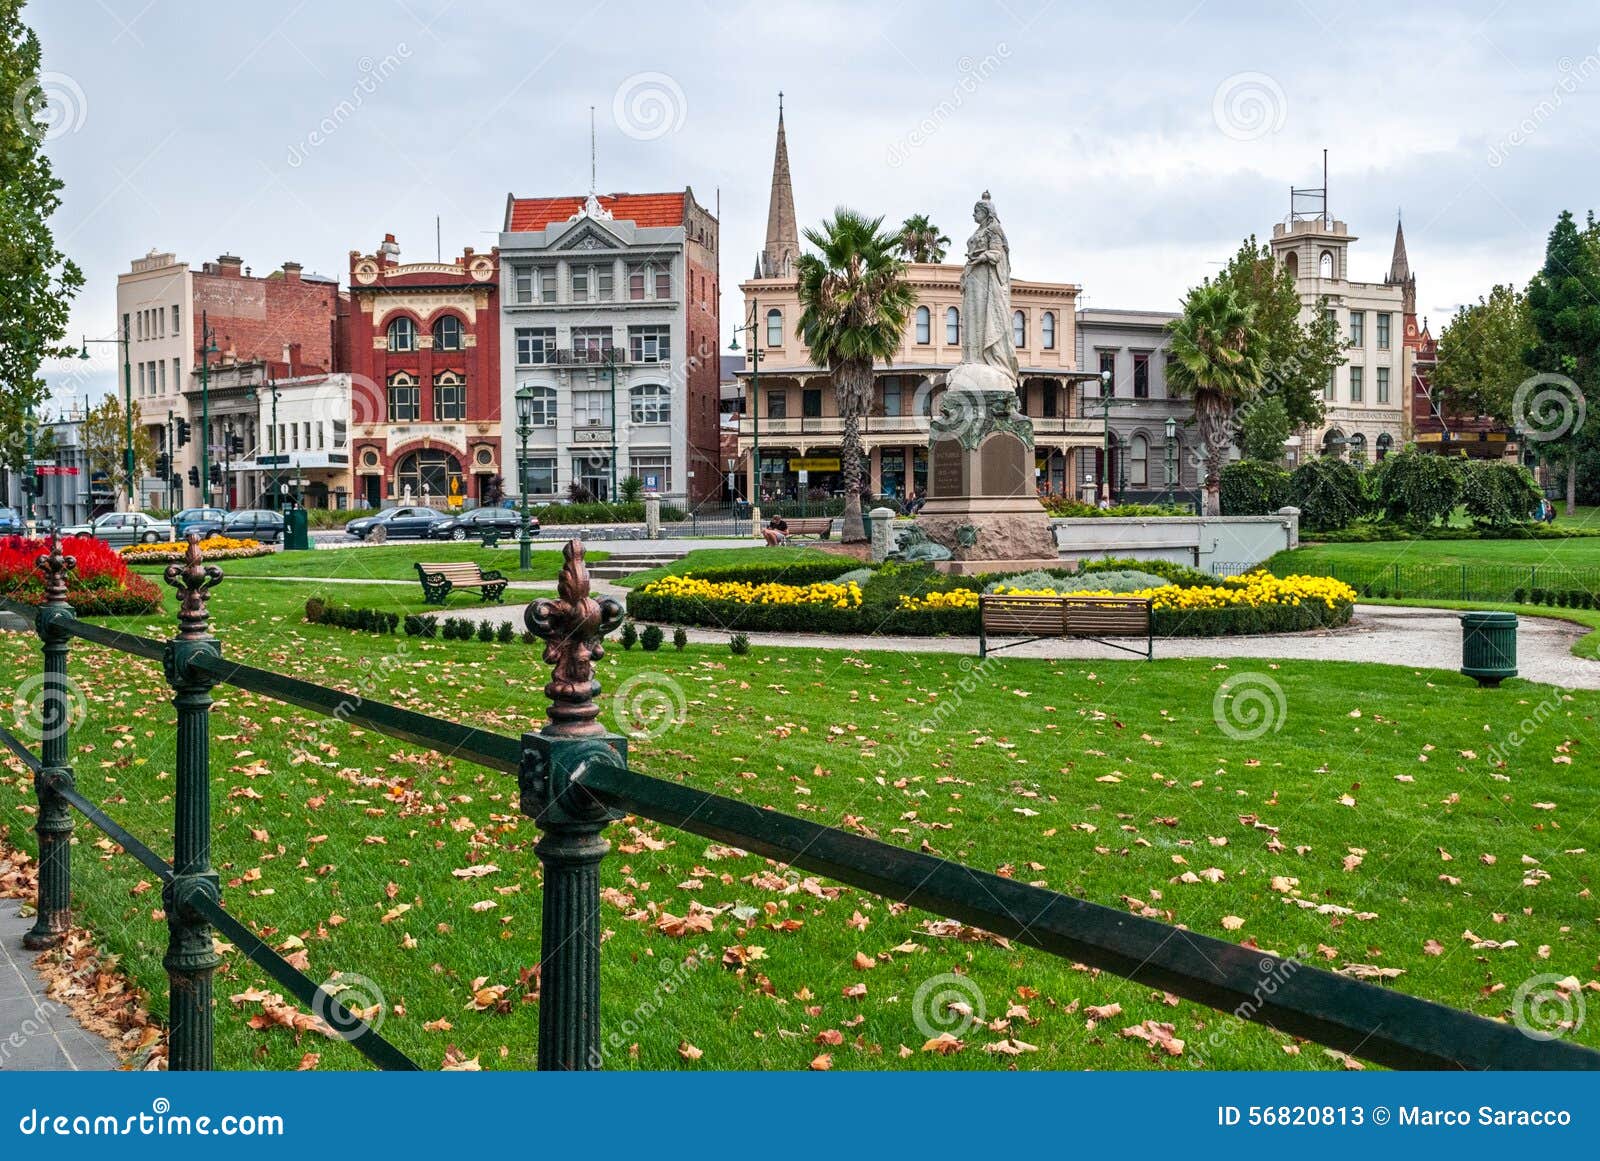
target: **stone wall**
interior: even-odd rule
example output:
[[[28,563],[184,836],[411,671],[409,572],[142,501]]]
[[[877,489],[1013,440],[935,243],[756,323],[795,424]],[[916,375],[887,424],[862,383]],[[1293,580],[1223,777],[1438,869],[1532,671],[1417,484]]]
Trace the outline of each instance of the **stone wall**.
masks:
[[[1053,518],[1051,523],[1064,563],[1109,556],[1166,560],[1211,572],[1216,565],[1227,565],[1230,572],[1259,564],[1277,552],[1297,547],[1299,512],[1291,507],[1271,516],[1104,518]]]

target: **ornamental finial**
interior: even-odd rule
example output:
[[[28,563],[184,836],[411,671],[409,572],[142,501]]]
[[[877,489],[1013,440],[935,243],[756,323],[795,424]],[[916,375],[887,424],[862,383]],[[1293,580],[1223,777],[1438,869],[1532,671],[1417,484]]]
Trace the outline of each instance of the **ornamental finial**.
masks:
[[[209,636],[209,619],[207,605],[209,590],[223,580],[222,570],[215,565],[204,565],[200,542],[200,535],[196,530],[187,534],[187,546],[183,565],[169,564],[163,574],[165,582],[180,593],[180,602],[178,639],[183,640],[200,640]]]
[[[602,638],[623,620],[623,607],[611,597],[597,600],[590,596],[590,581],[581,540],[573,539],[563,549],[564,564],[557,581],[560,600],[540,599],[529,606],[525,615],[526,628],[546,641],[542,659],[554,670],[545,691],[550,703],[547,711],[548,723],[541,732],[553,736],[580,737],[605,734],[598,720],[599,708],[595,701],[601,687],[594,677],[594,662],[604,657]]]
[[[52,528],[49,551],[36,557],[36,567],[44,576],[44,603],[48,605],[63,605],[67,604],[68,574],[76,568],[77,562],[74,556],[63,554],[61,540],[57,530]]]

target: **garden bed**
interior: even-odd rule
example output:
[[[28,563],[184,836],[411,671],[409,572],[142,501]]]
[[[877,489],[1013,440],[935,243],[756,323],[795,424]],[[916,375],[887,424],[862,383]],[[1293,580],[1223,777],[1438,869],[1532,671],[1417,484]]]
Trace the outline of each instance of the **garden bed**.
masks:
[[[221,536],[213,536],[200,540],[199,547],[204,561],[210,562],[258,557],[273,554],[272,547],[253,539],[238,539]],[[146,544],[130,545],[119,550],[120,555],[131,564],[144,565],[182,563],[187,559],[188,544],[181,540]]]
[[[62,553],[75,559],[76,567],[68,573],[67,601],[80,616],[134,616],[150,614],[161,607],[162,593],[149,579],[131,572],[125,559],[104,542],[90,537],[69,537],[62,540]],[[37,606],[44,602],[44,579],[36,564],[38,557],[49,552],[49,542],[43,538],[0,537],[0,599]]]

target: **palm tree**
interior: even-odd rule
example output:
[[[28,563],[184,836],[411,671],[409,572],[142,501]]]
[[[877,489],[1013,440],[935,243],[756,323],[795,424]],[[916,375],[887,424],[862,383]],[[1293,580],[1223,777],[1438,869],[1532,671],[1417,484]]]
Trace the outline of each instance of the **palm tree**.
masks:
[[[1263,378],[1256,356],[1261,340],[1255,326],[1253,307],[1240,301],[1234,289],[1208,281],[1190,291],[1181,316],[1168,324],[1170,361],[1166,378],[1172,395],[1192,397],[1205,453],[1205,515],[1220,515],[1220,475],[1231,441],[1230,430],[1234,411],[1258,395]]]
[[[897,243],[900,253],[908,262],[927,263],[938,263],[943,261],[950,239],[942,234],[937,226],[932,223],[926,215],[916,214],[906,219],[900,227]]]
[[[860,504],[862,454],[859,424],[872,402],[874,364],[889,363],[902,344],[916,294],[905,281],[905,262],[897,255],[898,239],[882,230],[883,217],[871,218],[841,206],[831,219],[805,232],[806,241],[818,252],[803,254],[796,263],[801,313],[795,333],[808,346],[813,363],[829,368],[842,420],[841,459],[845,496],[842,541],[865,540]]]

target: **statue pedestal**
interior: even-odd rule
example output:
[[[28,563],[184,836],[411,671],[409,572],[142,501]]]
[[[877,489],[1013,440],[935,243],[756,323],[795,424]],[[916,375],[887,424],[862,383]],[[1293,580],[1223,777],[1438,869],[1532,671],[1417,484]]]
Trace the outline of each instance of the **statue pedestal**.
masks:
[[[1036,493],[1032,423],[1019,411],[1014,385],[1003,369],[966,363],[951,371],[939,414],[930,425],[928,499],[917,520],[928,539],[949,548],[952,559],[936,564],[941,570],[956,573],[1013,572],[1061,566],[1052,527]]]

